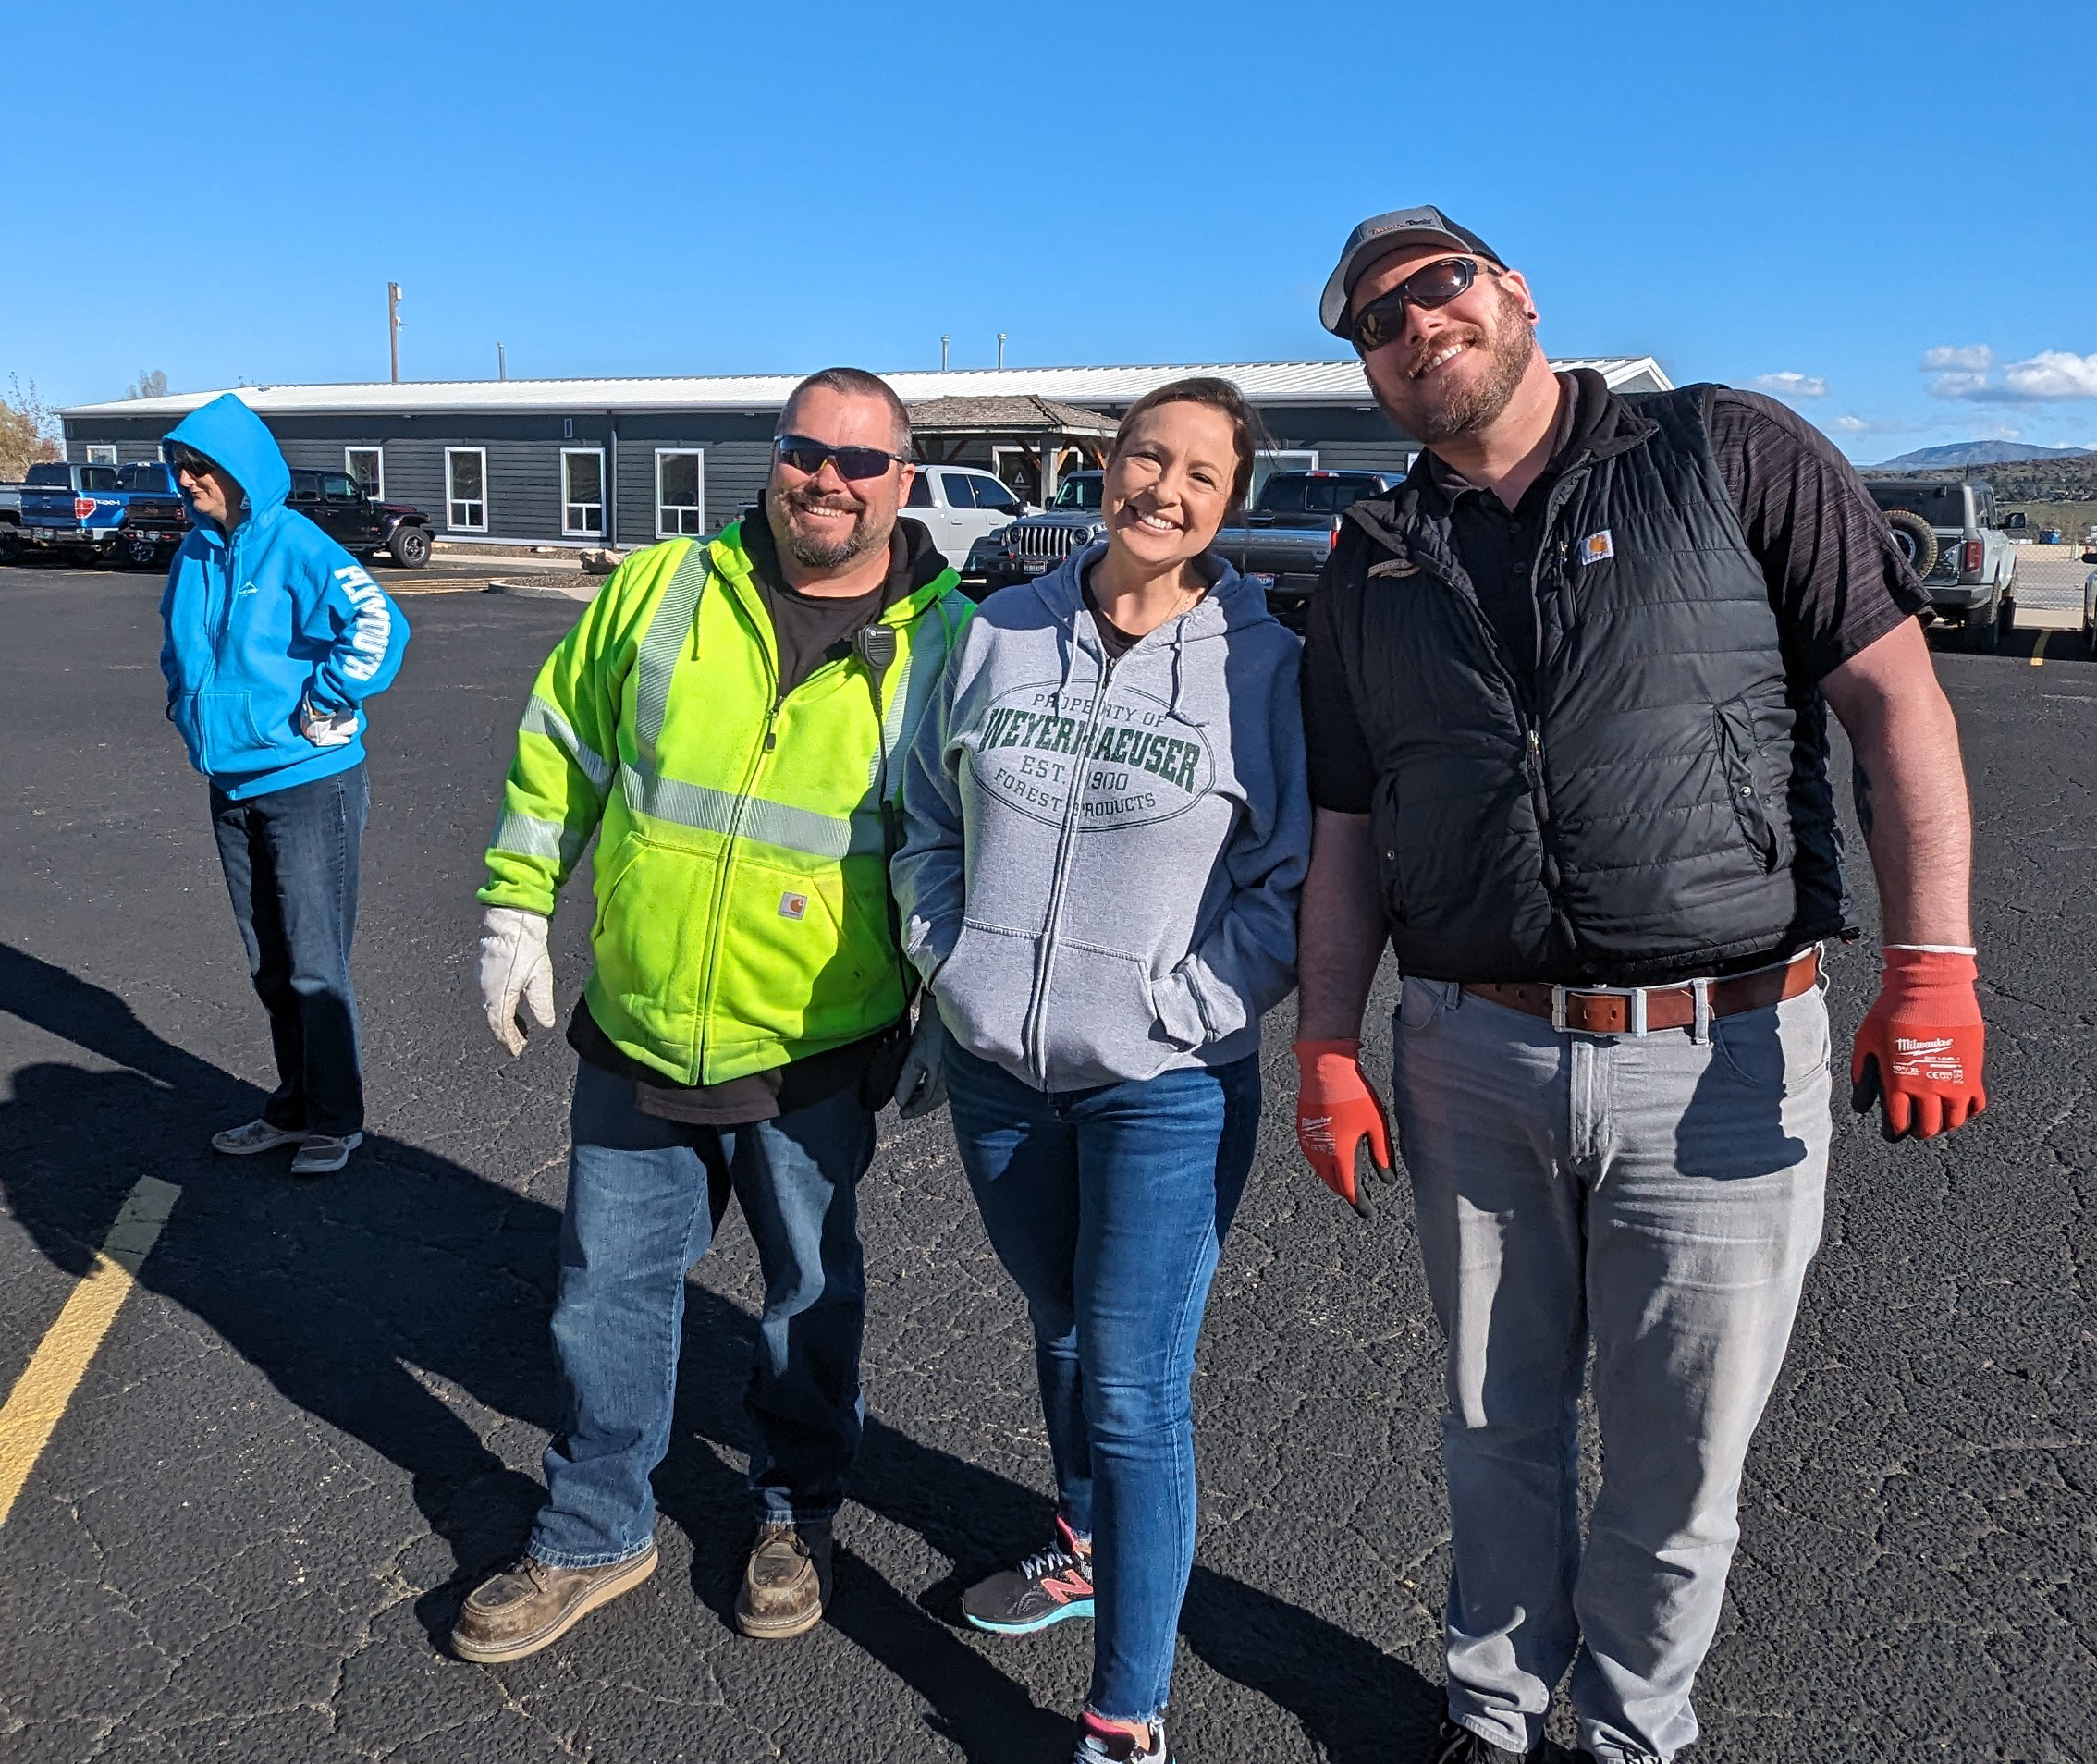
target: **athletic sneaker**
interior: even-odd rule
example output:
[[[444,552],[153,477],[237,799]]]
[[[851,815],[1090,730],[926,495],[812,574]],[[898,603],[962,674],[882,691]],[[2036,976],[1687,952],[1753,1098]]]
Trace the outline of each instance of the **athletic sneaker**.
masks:
[[[1556,1764],[1569,1756],[1550,1741],[1541,1741],[1527,1752],[1518,1752],[1500,1746],[1445,1716],[1426,1764]]]
[[[972,1625],[993,1633],[1013,1635],[1033,1633],[1071,1618],[1092,1618],[1095,1609],[1090,1551],[1080,1549],[1074,1535],[1060,1515],[1056,1522],[1057,1544],[1024,1560],[1014,1569],[997,1573],[969,1588],[961,1600],[963,1615]]]
[[[248,1156],[265,1152],[285,1145],[301,1142],[306,1136],[304,1130],[279,1127],[262,1118],[215,1134],[211,1142],[214,1149],[223,1154],[234,1156]]]
[[[346,1165],[350,1152],[362,1144],[362,1135],[360,1132],[342,1136],[312,1134],[304,1136],[300,1149],[291,1161],[290,1170],[293,1175],[313,1175],[341,1170]]]
[[[1081,1738],[1072,1764],[1171,1764],[1161,1721],[1154,1720],[1149,1723],[1149,1746],[1145,1749],[1129,1725],[1107,1721],[1087,1709],[1084,1714]]]

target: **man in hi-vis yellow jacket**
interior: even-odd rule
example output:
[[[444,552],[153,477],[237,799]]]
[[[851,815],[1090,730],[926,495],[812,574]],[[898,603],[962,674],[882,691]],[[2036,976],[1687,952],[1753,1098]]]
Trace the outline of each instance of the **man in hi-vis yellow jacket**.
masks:
[[[732,1188],[760,1254],[766,1292],[746,1403],[755,1439],[748,1475],[759,1525],[735,1609],[740,1628],[754,1637],[795,1636],[818,1623],[830,1589],[830,1525],[863,1427],[858,1369],[865,1291],[854,1200],[901,1060],[909,1003],[886,872],[901,755],[971,606],[923,528],[896,515],[914,478],[907,413],[884,381],[836,368],[804,380],[783,409],[762,508],[710,542],[671,540],[621,564],[542,669],[523,717],[488,866],[478,979],[492,1029],[514,1054],[523,1047],[520,1006],[543,1028],[555,1023],[546,928],[559,890],[595,830],[594,968],[567,1033],[579,1056],[554,1339],[569,1408],[543,1460],[549,1490],[524,1556],[468,1597],[452,1636],[464,1659],[501,1662],[534,1652],[654,1571],[652,1474],[668,1446],[685,1270],[706,1248]]]

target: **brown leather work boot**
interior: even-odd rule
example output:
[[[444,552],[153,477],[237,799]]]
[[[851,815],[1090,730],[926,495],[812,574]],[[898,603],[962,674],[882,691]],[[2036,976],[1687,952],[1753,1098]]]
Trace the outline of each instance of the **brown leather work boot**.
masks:
[[[812,1527],[806,1534],[789,1524],[762,1525],[748,1561],[735,1609],[736,1626],[747,1636],[763,1639],[787,1639],[803,1634],[819,1623],[831,1591],[831,1546],[828,1529]]]
[[[461,1659],[477,1663],[507,1662],[531,1655],[559,1638],[589,1613],[648,1579],[656,1566],[657,1550],[652,1541],[644,1551],[623,1562],[597,1567],[571,1569],[551,1566],[526,1556],[482,1583],[466,1599],[451,1634],[451,1647]]]

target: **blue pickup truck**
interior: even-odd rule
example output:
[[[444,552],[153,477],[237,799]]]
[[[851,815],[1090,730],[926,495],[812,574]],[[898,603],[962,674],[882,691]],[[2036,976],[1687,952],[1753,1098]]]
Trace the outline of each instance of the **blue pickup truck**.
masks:
[[[90,559],[146,567],[162,560],[179,544],[188,527],[187,516],[169,467],[157,463],[128,465],[42,462],[30,467],[21,489],[17,542],[19,556]]]

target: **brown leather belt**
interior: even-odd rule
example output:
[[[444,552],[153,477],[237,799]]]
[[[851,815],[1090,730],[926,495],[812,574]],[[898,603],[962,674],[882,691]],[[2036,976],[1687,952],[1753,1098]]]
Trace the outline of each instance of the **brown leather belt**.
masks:
[[[1553,1028],[1585,1034],[1642,1035],[1656,1030],[1699,1026],[1699,1014],[1706,1020],[1768,1007],[1803,994],[1819,981],[1819,949],[1815,947],[1800,952],[1784,964],[1727,978],[1692,981],[1644,987],[1568,986],[1525,983],[1464,984],[1462,991],[1552,1023]],[[1699,1013],[1698,993],[1703,994],[1703,1009]]]

